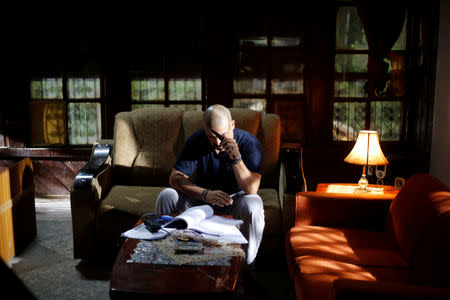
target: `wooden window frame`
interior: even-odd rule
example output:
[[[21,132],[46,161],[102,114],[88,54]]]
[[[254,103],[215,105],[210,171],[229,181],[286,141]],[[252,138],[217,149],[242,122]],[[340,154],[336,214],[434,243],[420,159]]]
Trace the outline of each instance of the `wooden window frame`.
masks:
[[[69,103],[100,103],[100,130],[101,128],[100,136],[96,139],[98,140],[102,139],[105,126],[105,110],[106,106],[105,93],[105,80],[104,76],[101,72],[77,73],[66,72],[62,71],[61,73],[41,74],[37,74],[30,77],[27,94],[29,98],[28,103],[35,101],[52,100],[63,101],[66,118],[64,124],[65,137],[63,144],[51,144],[39,146],[32,146],[31,143],[30,131],[27,130],[26,143],[30,148],[39,149],[52,148],[50,149],[67,148],[67,147],[74,148],[91,148],[93,144],[70,144],[69,139]],[[89,98],[69,99],[68,90],[68,80],[75,78],[99,78],[100,82],[100,98]],[[41,80],[45,78],[62,78],[62,99],[48,99],[50,98],[34,99],[31,98],[31,90],[30,85],[32,80]]]

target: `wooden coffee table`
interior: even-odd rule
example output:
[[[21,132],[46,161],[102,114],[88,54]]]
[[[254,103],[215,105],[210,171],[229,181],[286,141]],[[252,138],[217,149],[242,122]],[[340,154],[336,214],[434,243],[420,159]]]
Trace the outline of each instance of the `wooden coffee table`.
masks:
[[[144,295],[164,296],[163,300],[170,299],[183,299],[179,296],[195,296],[195,299],[201,299],[205,298],[214,299],[230,299],[236,294],[236,285],[241,266],[241,258],[237,256],[232,257],[229,266],[218,266],[170,265],[166,265],[147,263],[133,263],[127,262],[130,258],[139,242],[137,239],[127,238],[120,249],[111,273],[110,290],[110,299],[136,298],[140,298]]]

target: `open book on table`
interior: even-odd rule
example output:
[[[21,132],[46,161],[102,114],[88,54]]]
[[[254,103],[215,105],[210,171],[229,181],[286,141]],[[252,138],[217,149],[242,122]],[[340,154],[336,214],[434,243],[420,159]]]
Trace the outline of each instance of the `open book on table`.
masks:
[[[162,226],[162,229],[155,233],[152,233],[146,229],[144,223],[130,230],[123,233],[122,236],[140,239],[155,239],[162,238],[168,235],[171,231],[179,229],[187,229],[196,231],[202,234],[204,238],[212,239],[223,242],[228,242],[244,244],[248,242],[236,226],[242,224],[243,220],[240,220],[213,215],[213,209],[208,205],[204,205],[200,206],[196,206],[188,209]]]

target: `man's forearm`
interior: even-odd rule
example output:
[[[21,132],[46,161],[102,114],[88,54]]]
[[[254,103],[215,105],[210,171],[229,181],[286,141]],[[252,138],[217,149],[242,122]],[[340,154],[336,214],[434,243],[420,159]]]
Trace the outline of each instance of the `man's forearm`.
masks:
[[[233,166],[235,177],[238,184],[246,194],[256,194],[259,188],[260,183],[261,175],[255,172],[253,172],[248,169],[243,161],[241,161],[241,162]]]
[[[201,198],[202,193],[204,189],[194,184],[187,178],[182,174],[178,172],[174,171],[173,171],[170,178],[169,183],[170,186],[175,189],[189,197],[195,199],[200,200]]]

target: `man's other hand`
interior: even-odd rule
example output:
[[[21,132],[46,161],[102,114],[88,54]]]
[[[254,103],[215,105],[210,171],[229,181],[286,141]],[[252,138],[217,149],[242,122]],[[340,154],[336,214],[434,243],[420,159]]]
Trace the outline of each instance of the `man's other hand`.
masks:
[[[232,161],[237,161],[241,154],[240,154],[238,145],[235,139],[229,138],[225,138],[221,143],[221,145],[229,156]]]
[[[221,207],[227,206],[233,204],[233,199],[226,193],[222,191],[218,190],[209,190],[205,198],[205,202],[214,205]]]

